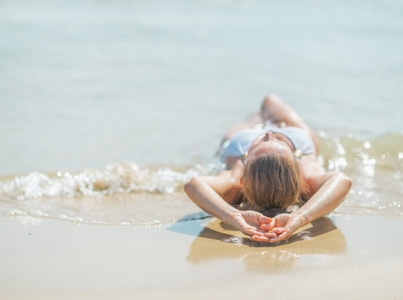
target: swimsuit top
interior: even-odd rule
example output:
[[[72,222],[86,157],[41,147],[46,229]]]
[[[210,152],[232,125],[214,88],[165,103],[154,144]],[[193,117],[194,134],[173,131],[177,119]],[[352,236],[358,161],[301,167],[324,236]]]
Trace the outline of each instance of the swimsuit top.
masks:
[[[262,128],[245,129],[237,133],[223,144],[223,147],[221,153],[221,159],[224,163],[227,157],[241,157],[246,155],[253,141],[261,135],[268,132],[279,133],[288,138],[293,145],[295,149],[294,155],[298,158],[300,158],[304,155],[311,154],[316,154],[315,146],[310,136],[305,131],[298,127],[276,127],[271,125],[267,125]]]

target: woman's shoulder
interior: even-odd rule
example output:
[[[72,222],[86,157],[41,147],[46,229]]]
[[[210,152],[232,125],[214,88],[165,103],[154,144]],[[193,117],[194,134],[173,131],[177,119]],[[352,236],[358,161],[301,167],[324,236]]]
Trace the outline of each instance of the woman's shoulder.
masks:
[[[325,173],[325,170],[319,161],[317,156],[315,155],[317,154],[309,154],[301,157],[302,158],[298,160],[298,162],[302,175],[307,177],[312,175],[313,174],[321,174]]]
[[[299,163],[301,174],[305,183],[306,183],[310,191],[313,195],[322,185],[329,177],[333,176],[337,172],[331,171],[326,171],[315,155],[306,155],[300,159]]]

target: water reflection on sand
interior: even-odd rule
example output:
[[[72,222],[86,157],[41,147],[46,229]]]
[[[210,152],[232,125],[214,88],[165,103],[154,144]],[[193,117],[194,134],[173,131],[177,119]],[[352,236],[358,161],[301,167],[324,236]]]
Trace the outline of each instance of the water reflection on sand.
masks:
[[[320,262],[321,266],[327,260],[331,261],[333,257],[342,254],[346,251],[346,242],[343,234],[335,225],[333,221],[328,217],[324,217],[305,226],[290,237],[289,241],[276,244],[262,244],[251,241],[243,234],[231,227],[216,219],[212,220],[203,226],[203,219],[198,222],[193,221],[193,225],[189,226],[188,222],[178,222],[169,228],[169,230],[181,232],[187,234],[193,234],[197,236],[190,247],[187,258],[188,262],[197,265],[205,264],[214,261],[233,259],[243,261],[248,270],[262,272],[275,272],[284,271],[303,264],[315,265],[315,262]]]

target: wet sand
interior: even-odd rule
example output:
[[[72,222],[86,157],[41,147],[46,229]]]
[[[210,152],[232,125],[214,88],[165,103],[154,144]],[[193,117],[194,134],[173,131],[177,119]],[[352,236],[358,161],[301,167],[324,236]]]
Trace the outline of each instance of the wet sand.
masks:
[[[403,241],[401,234],[403,227],[403,218],[388,218],[380,216],[331,216],[319,220],[307,226],[294,235],[288,242],[277,245],[260,245],[251,242],[240,233],[213,218],[191,220],[191,218],[159,227],[92,225],[78,224],[65,221],[24,217],[0,218],[0,299],[207,299],[242,299],[253,297],[269,297],[275,299],[403,299],[401,280],[403,273]]]

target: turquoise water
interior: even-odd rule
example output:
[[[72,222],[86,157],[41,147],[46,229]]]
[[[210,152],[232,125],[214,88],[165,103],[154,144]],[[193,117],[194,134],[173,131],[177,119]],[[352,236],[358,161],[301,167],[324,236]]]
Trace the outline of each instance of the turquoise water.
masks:
[[[332,3],[320,1],[69,1],[39,1],[2,0],[0,6],[0,176],[6,177],[1,186],[2,199],[17,205],[14,199],[27,200],[42,197],[78,197],[82,195],[150,192],[168,193],[178,189],[194,173],[211,171],[209,163],[226,128],[256,111],[265,95],[275,93],[291,104],[321,135],[324,146],[324,162],[329,169],[341,169],[354,179],[353,191],[339,212],[402,214],[403,108],[403,3],[398,1],[341,1]],[[132,177],[142,178],[136,187],[131,186]],[[8,203],[1,213],[6,216],[10,211]],[[92,182],[103,182],[94,189]],[[157,188],[149,188],[151,181]]]

